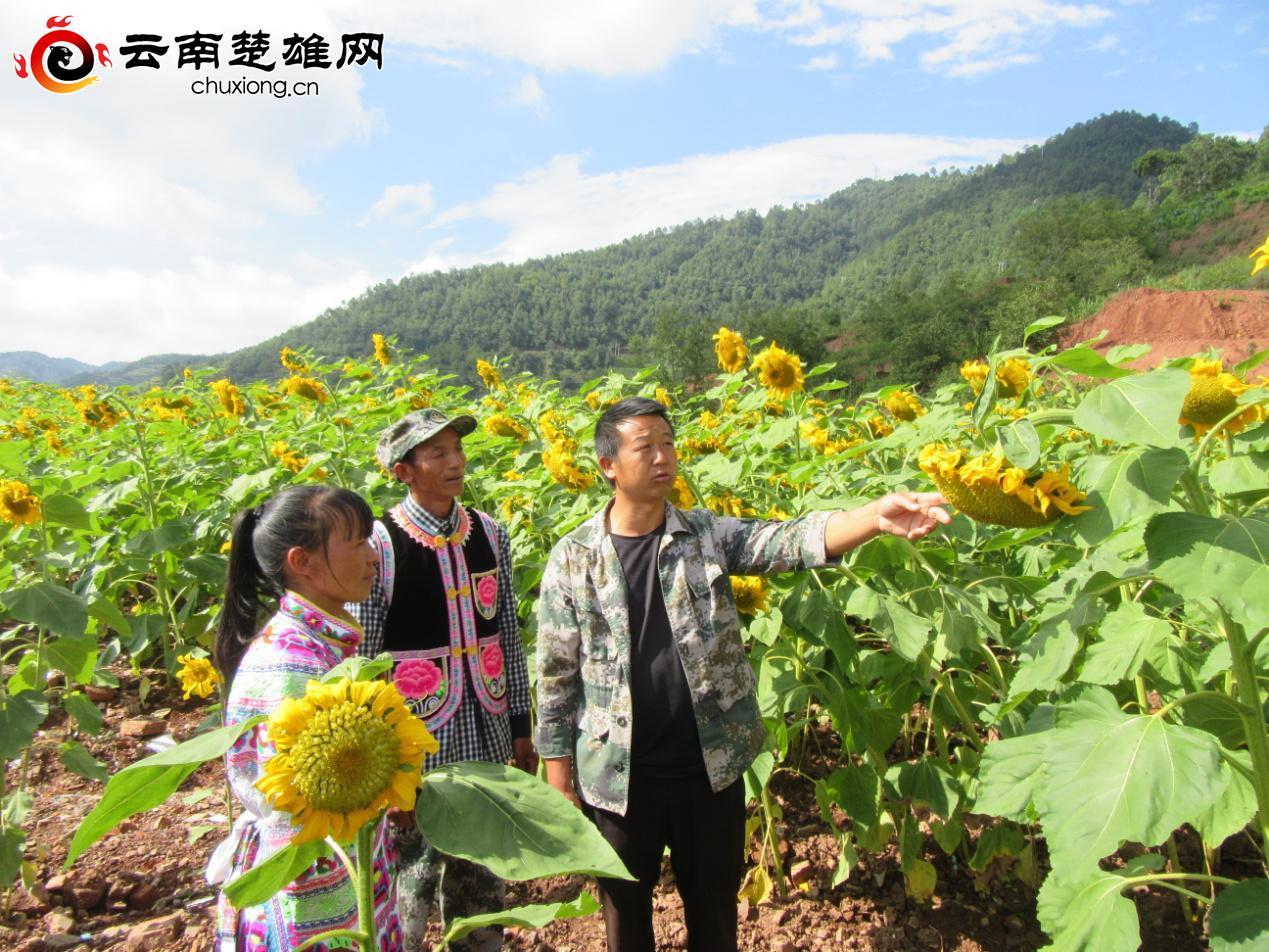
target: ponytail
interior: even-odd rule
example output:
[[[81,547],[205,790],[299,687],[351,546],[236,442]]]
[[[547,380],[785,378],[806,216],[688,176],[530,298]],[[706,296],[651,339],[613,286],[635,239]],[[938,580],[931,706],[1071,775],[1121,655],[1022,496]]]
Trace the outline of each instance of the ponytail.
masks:
[[[287,587],[284,567],[287,552],[295,546],[312,553],[325,553],[331,535],[337,528],[369,537],[374,519],[367,504],[359,495],[345,489],[314,484],[291,485],[263,505],[241,511],[235,519],[224,601],[213,651],[215,663],[227,683],[231,682],[248,647],[255,638],[264,596],[279,598]]]
[[[227,683],[231,682],[247,647],[255,637],[261,605],[261,589],[269,586],[254,552],[253,538],[262,507],[242,510],[236,517],[233,530],[224,601],[213,651],[214,662]]]

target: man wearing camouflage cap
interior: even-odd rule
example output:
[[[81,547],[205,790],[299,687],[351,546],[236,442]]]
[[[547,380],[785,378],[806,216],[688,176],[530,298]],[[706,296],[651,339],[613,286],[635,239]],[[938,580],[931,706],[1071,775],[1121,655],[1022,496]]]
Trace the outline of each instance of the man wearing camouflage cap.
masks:
[[[411,413],[382,433],[375,454],[381,466],[409,489],[404,499],[375,522],[372,540],[379,556],[378,578],[367,601],[349,607],[366,631],[361,651],[370,658],[385,650],[394,656],[393,678],[399,690],[440,743],[440,751],[425,760],[424,770],[464,759],[514,763],[532,773],[538,763],[530,736],[530,706],[526,663],[519,633],[507,532],[487,514],[460,504],[466,462],[461,440],[477,426],[471,415],[453,416],[431,408]],[[502,909],[504,884],[483,866],[437,853],[412,827],[398,831],[400,913],[407,948],[420,949],[428,910],[438,891],[443,921]],[[500,949],[502,930],[486,927],[450,945],[457,950]]]

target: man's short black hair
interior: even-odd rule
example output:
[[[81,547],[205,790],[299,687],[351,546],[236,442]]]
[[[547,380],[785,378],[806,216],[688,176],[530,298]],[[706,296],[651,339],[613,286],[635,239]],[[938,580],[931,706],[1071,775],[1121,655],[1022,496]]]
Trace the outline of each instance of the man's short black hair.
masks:
[[[624,421],[631,418],[643,416],[657,416],[665,421],[673,437],[674,429],[664,405],[654,400],[644,397],[628,397],[617,402],[605,410],[595,427],[594,444],[597,457],[611,459],[615,458],[621,444],[621,436],[617,428]]]

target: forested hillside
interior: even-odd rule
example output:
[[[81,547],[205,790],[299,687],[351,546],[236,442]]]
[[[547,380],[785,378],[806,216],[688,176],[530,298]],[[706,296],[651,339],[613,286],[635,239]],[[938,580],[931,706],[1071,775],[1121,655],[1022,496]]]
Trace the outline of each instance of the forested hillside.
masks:
[[[706,369],[692,363],[705,349],[685,345],[722,323],[777,337],[812,360],[822,356],[823,343],[856,320],[873,298],[888,295],[894,282],[925,289],[955,272],[972,281],[1010,274],[1018,264],[1010,255],[1014,224],[1037,204],[1065,196],[1099,198],[1115,209],[1131,204],[1143,187],[1132,163],[1148,150],[1176,150],[1197,131],[1165,118],[1117,112],[1076,126],[1043,144],[980,169],[862,181],[815,204],[739,214],[727,220],[698,221],[636,237],[599,250],[562,255],[515,265],[494,265],[388,281],[310,323],[227,358],[226,370],[238,380],[275,374],[278,347],[307,345],[324,354],[365,351],[372,332],[398,335],[401,345],[431,354],[442,367],[464,373],[477,356],[503,355],[517,367],[575,382],[622,361],[634,346],[687,375]]]

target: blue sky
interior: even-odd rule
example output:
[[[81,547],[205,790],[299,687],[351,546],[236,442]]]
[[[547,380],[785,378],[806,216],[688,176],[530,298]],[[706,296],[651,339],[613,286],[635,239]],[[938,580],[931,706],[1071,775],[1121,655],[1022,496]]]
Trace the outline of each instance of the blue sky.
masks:
[[[10,0],[0,12],[0,44],[29,61],[51,15],[71,14],[70,29],[110,50],[113,66],[94,66],[95,86],[58,96],[9,71],[0,81],[0,305],[7,350],[29,349],[96,362],[170,351],[211,353],[245,346],[307,320],[378,282],[415,273],[592,248],[686,220],[817,200],[859,178],[983,164],[1101,113],[1122,109],[1166,115],[1215,133],[1257,136],[1269,118],[1263,92],[1269,84],[1269,8],[1260,0],[1213,2],[1013,0],[419,0],[188,4],[121,2],[52,8],[42,1]],[[280,66],[271,75],[225,66],[231,33],[269,31],[277,60],[282,36],[369,31],[385,36],[384,69],[305,70]],[[123,69],[118,49],[127,33],[155,32],[167,39],[195,30],[225,33],[222,67],[212,72],[176,68],[172,49],[157,70]],[[315,80],[317,96],[195,95],[189,85],[198,78]]]

